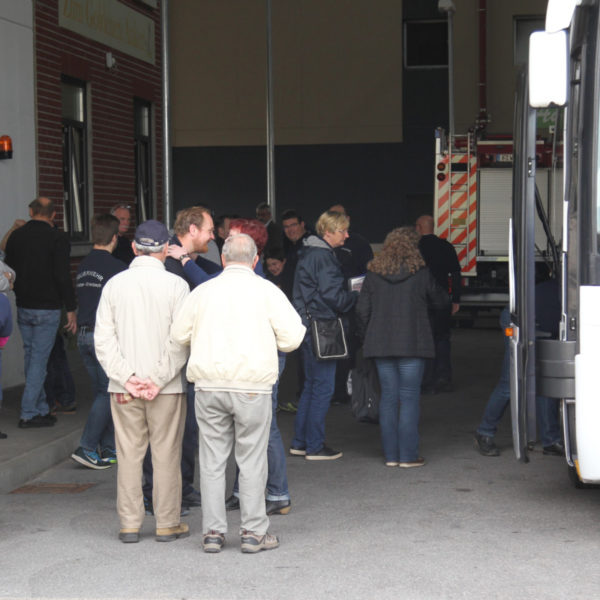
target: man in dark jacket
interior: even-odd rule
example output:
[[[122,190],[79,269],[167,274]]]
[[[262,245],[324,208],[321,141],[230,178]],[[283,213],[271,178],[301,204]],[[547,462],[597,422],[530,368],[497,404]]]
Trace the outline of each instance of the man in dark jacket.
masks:
[[[6,251],[6,263],[16,271],[15,289],[17,309],[17,319],[23,341],[25,365],[25,387],[21,402],[21,417],[18,427],[25,428],[52,426],[56,420],[49,412],[44,389],[47,362],[54,343],[60,320],[61,308],[65,306],[67,313],[67,323],[64,329],[74,334],[77,328],[76,319],[76,301],[70,274],[69,253],[69,242],[66,235],[53,227],[55,215],[54,203],[49,198],[39,197],[29,204],[30,221],[12,233],[7,242]]]
[[[460,308],[460,284],[461,269],[455,249],[448,241],[438,237],[433,233],[434,221],[430,215],[423,215],[416,220],[416,230],[422,236],[419,243],[419,249],[427,265],[434,277],[441,286],[451,294],[452,304],[448,309],[435,309],[430,311],[435,347],[435,359],[428,359],[423,379],[423,391],[431,393],[452,391],[452,378],[450,338],[451,318]]]

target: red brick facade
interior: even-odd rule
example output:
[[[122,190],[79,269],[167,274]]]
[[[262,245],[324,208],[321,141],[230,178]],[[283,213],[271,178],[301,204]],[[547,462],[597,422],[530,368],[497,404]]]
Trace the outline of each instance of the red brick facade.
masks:
[[[135,200],[134,127],[134,99],[139,98],[152,103],[153,169],[155,218],[161,219],[163,211],[162,90],[162,70],[160,8],[153,9],[133,0],[120,0],[122,4],[154,20],[155,44],[155,64],[153,65],[59,26],[58,0],[35,1],[35,33],[39,191],[41,195],[51,197],[59,208],[56,223],[62,224],[63,180],[61,90],[61,77],[66,76],[86,82],[88,90],[88,145],[89,149],[88,176],[90,199],[89,216],[101,212],[106,212],[117,203],[133,205]],[[106,52],[111,52],[116,60],[116,67],[109,70],[106,65]]]

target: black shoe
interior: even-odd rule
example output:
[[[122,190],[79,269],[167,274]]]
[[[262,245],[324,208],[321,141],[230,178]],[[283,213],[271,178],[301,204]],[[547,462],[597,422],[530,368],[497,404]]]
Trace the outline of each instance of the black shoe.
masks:
[[[8,437],[6,433],[0,432],[0,439],[6,439]]]
[[[54,422],[47,418],[48,415],[45,416],[37,415],[29,419],[21,419],[18,424],[18,428],[36,428],[52,426],[54,425]]]
[[[201,507],[201,493],[195,490],[191,492],[182,497],[182,505],[190,507]]]
[[[149,498],[144,497],[144,502],[145,514],[149,516],[154,515],[153,506],[152,500],[148,499]],[[182,504],[180,514],[181,517],[186,516],[190,514],[190,510],[188,506]]]
[[[474,439],[474,445],[483,456],[499,456],[500,452],[496,445],[495,445],[493,437],[489,436],[485,436],[478,433],[476,433]]]
[[[45,415],[39,417],[46,422],[50,423],[52,425],[57,422],[57,418],[56,416],[51,414],[52,413],[48,413]]]
[[[323,460],[335,460],[341,458],[344,454],[340,451],[335,450],[326,446],[322,446],[324,447],[318,452],[313,454],[306,454],[305,457],[306,460],[322,461]]]
[[[565,456],[565,449],[563,443],[557,442],[551,445],[543,447],[543,455],[560,456]]]
[[[231,511],[238,510],[240,509],[240,505],[239,498],[232,494],[229,498],[226,499],[225,504],[226,511]]]
[[[281,500],[270,500],[266,499],[266,514],[269,515],[281,514],[282,515],[288,514],[291,510],[291,499]]]

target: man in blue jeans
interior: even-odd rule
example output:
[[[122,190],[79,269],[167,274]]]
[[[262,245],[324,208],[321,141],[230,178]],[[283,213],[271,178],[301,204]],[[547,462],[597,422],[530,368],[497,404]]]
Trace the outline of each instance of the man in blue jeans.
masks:
[[[97,310],[103,287],[111,277],[127,269],[127,264],[111,255],[117,243],[119,219],[109,214],[94,216],[91,226],[93,249],[79,265],[76,280],[76,291],[79,305],[78,322],[78,347],[85,366],[91,379],[94,399],[79,445],[70,458],[91,469],[106,469],[116,462],[115,441],[108,388],[109,380],[97,359],[94,347],[94,330]]]
[[[67,313],[66,331],[76,333],[76,301],[70,274],[69,253],[69,243],[66,234],[53,227],[55,215],[54,203],[49,198],[41,197],[32,201],[29,205],[30,220],[11,234],[6,245],[6,263],[16,271],[15,289],[17,312],[17,320],[23,341],[24,355],[25,386],[21,402],[19,428],[35,428],[55,425],[56,418],[49,414],[44,388],[48,358],[53,347],[60,320],[61,308],[65,306]]]
[[[510,359],[509,338],[504,336],[504,354],[500,378],[491,394],[485,409],[483,417],[476,431],[474,440],[475,446],[483,456],[499,456],[500,452],[493,440],[499,423],[510,401]],[[540,436],[544,455],[564,456],[564,447],[559,422],[558,400],[541,396],[536,396],[536,411],[540,432]],[[555,279],[536,285],[536,309],[537,323],[540,330],[547,332],[554,336],[558,335],[558,326],[560,311],[558,303],[558,292]],[[500,318],[500,324],[503,330],[510,325],[510,315],[507,307],[502,312]]]

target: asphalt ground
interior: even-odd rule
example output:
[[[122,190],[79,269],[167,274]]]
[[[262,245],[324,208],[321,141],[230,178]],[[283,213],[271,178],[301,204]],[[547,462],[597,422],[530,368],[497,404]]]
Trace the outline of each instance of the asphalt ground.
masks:
[[[229,531],[223,552],[209,556],[201,551],[201,508],[182,519],[190,525],[191,537],[167,544],[154,542],[154,518],[146,517],[140,544],[121,544],[117,539],[116,468],[98,472],[84,468],[67,458],[77,444],[91,398],[84,371],[76,354],[70,354],[80,405],[77,414],[60,416],[56,427],[36,430],[17,430],[19,389],[8,391],[0,417],[0,429],[10,436],[0,442],[0,471],[4,487],[0,497],[0,598],[139,599],[239,599],[502,598],[600,598],[600,490],[576,490],[568,480],[565,460],[543,455],[538,445],[527,464],[516,462],[513,451],[507,414],[496,439],[503,453],[497,459],[480,456],[473,447],[472,436],[500,368],[502,340],[492,318],[486,328],[454,330],[452,339],[456,392],[422,397],[421,450],[428,463],[421,469],[385,468],[381,454],[378,426],[355,422],[347,405],[332,406],[328,415],[327,436],[329,444],[344,451],[342,460],[316,463],[289,456],[288,473],[293,507],[289,515],[271,517],[271,531],[281,537],[280,549],[252,556],[239,553],[239,512],[229,513]],[[280,412],[278,420],[286,444],[292,439],[293,415]],[[282,395],[292,398],[295,392],[293,364],[282,379]],[[69,490],[68,484],[91,485],[86,490]],[[16,493],[23,484],[31,486],[28,493]]]

